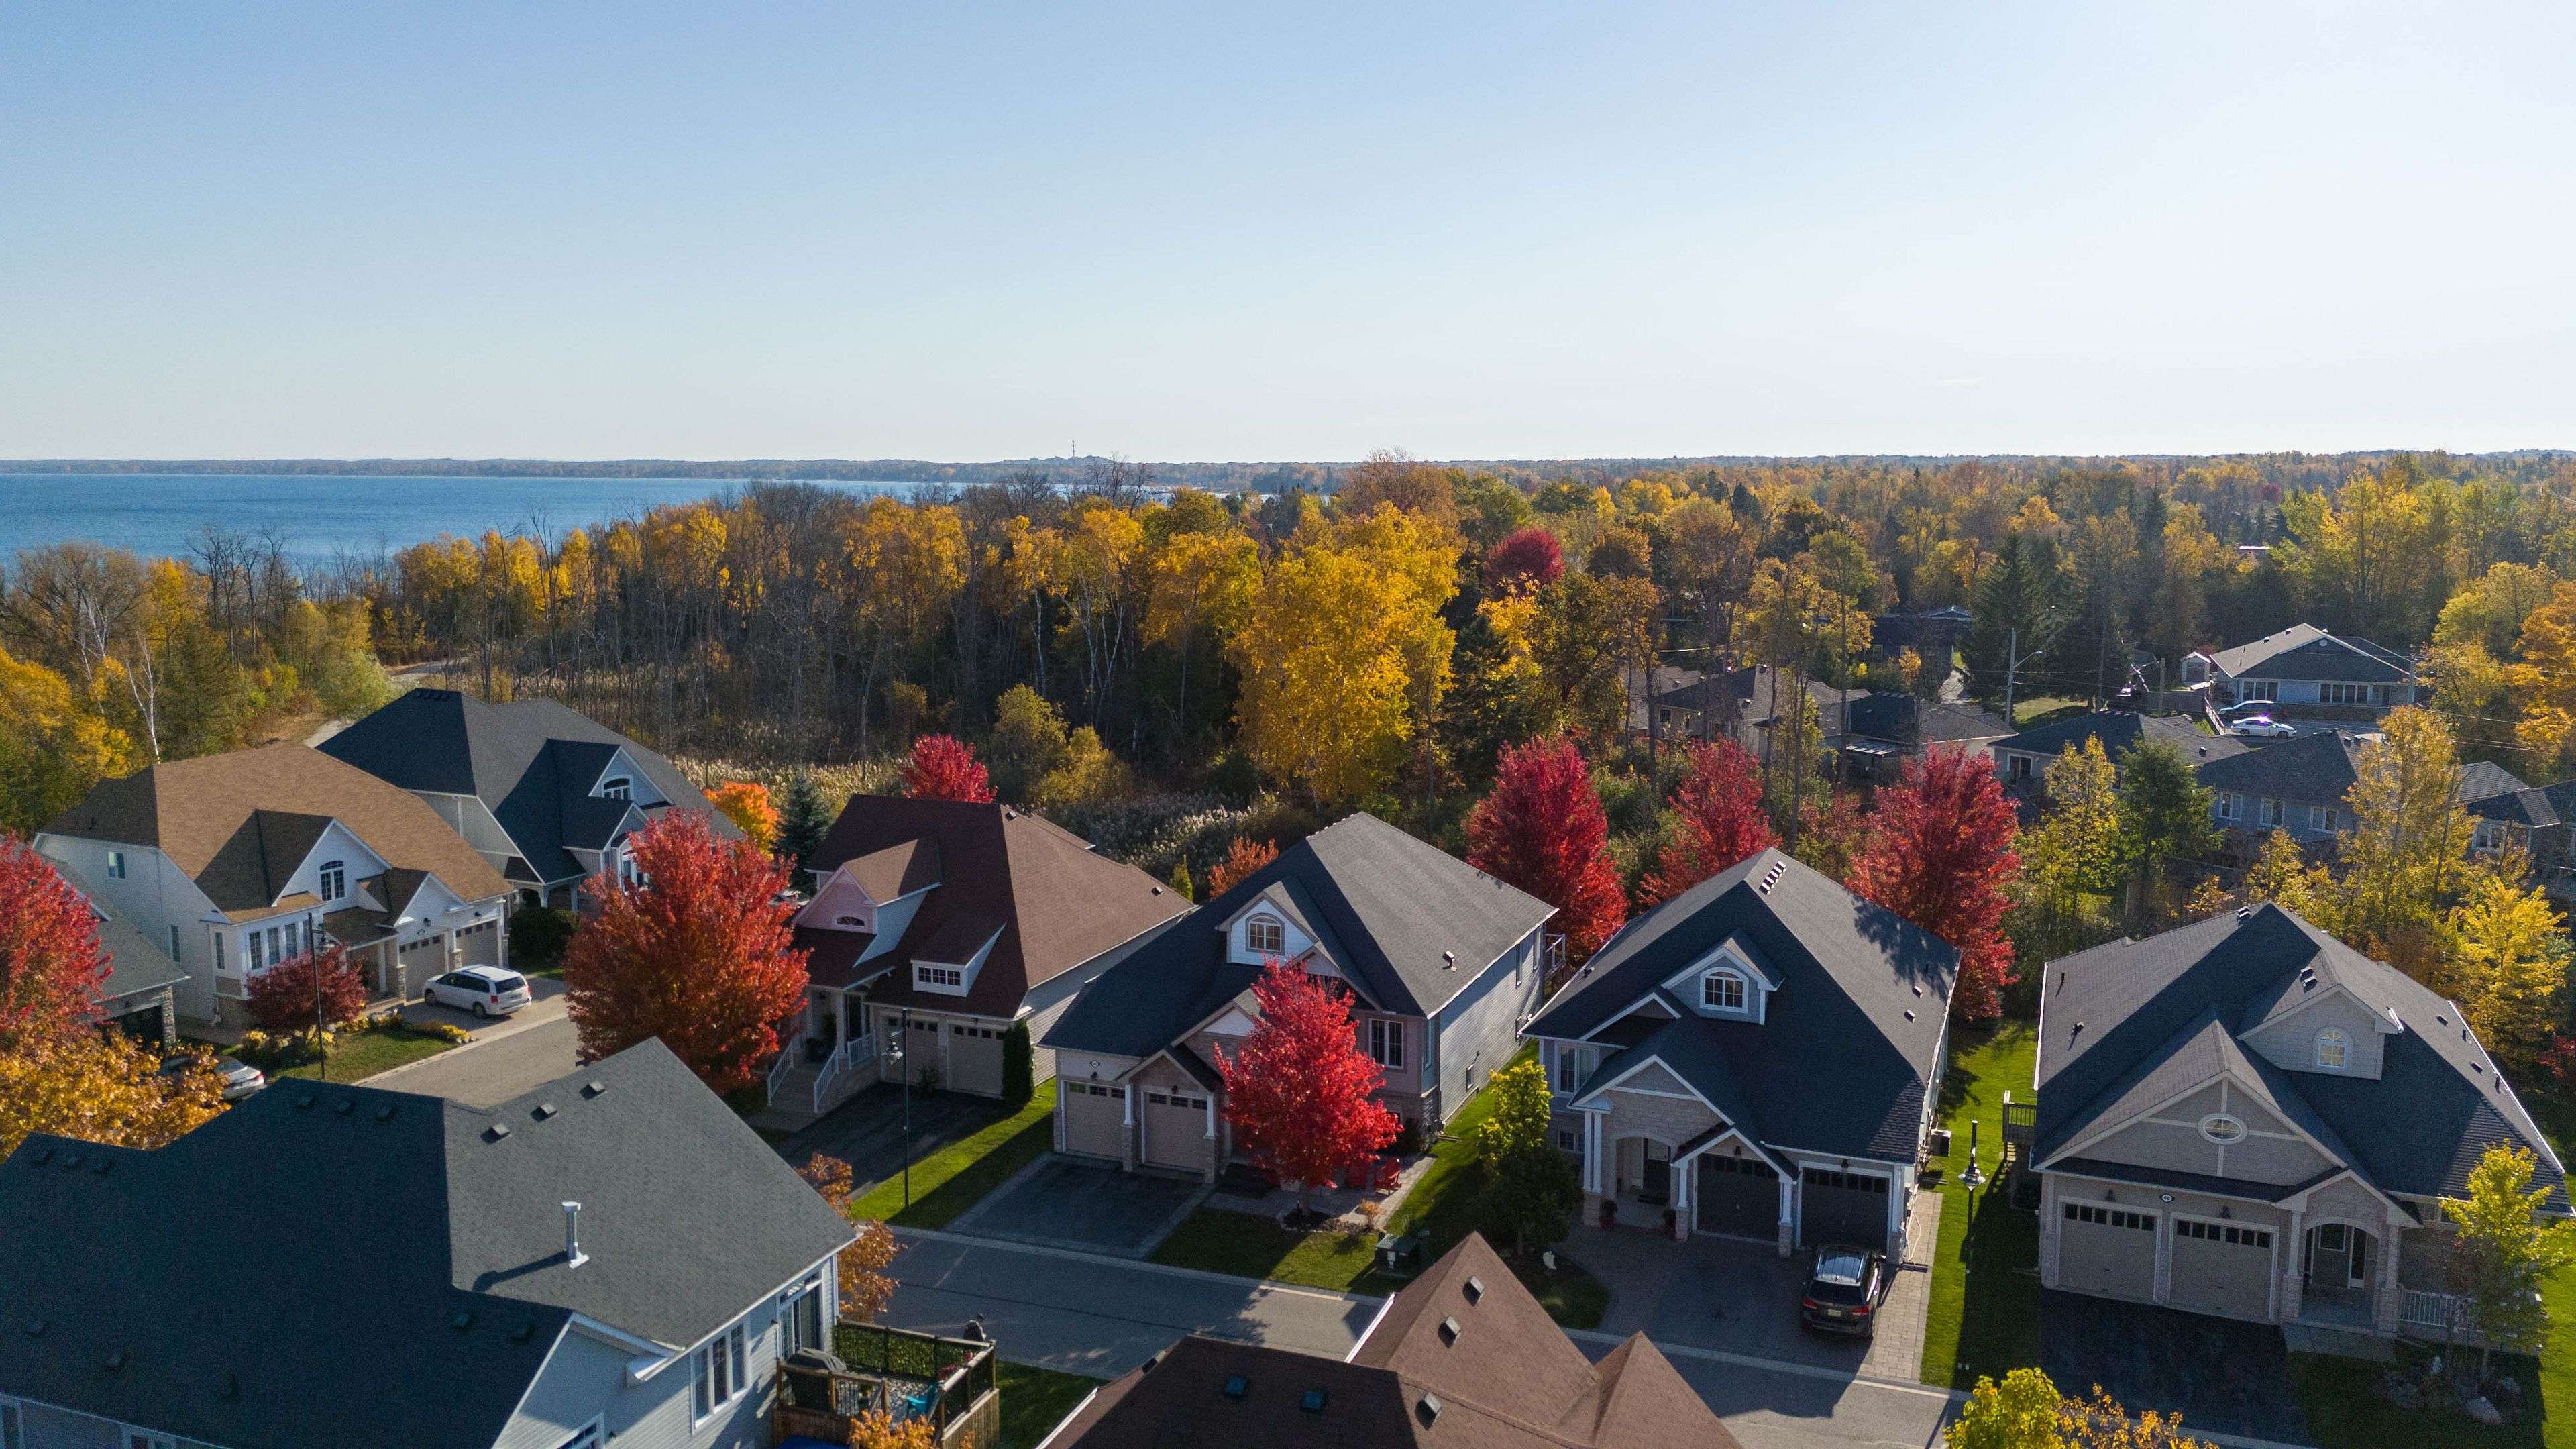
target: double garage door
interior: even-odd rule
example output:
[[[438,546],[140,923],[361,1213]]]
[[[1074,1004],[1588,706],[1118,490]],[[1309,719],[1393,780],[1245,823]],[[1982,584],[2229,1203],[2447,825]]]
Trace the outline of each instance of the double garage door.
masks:
[[[2274,1231],[2269,1228],[2217,1221],[2178,1217],[2173,1221],[2168,1302],[2175,1308],[2261,1320],[2271,1318],[2270,1286],[2274,1270]]]
[[[1144,1089],[1140,1109],[1144,1132],[1140,1160],[1153,1165],[1204,1173],[1212,1163],[1212,1145],[1207,1134],[1209,1098],[1203,1095]]]
[[[1059,1097],[1064,1120],[1064,1150],[1069,1153],[1123,1161],[1125,1088],[1088,1082],[1064,1082]]]
[[[1868,1247],[1883,1247],[1889,1235],[1889,1178],[1882,1176],[1809,1167],[1802,1170],[1800,1186],[1801,1245],[1811,1247],[1829,1243],[1845,1243]]]

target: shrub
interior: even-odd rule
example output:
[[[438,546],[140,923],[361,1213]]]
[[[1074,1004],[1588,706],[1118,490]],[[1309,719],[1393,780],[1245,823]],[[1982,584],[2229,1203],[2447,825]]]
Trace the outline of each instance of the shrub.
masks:
[[[543,906],[522,906],[510,915],[508,928],[510,957],[523,969],[543,969],[557,965],[578,923],[577,917],[569,910]]]
[[[1002,1094],[1006,1103],[1016,1107],[1029,1101],[1034,1095],[1033,1043],[1026,1023],[1016,1022],[1007,1031],[1003,1044],[1002,1079]]]
[[[309,952],[273,965],[248,978],[248,1008],[255,1019],[272,1033],[312,1026],[318,1013],[324,1026],[335,1027],[354,1021],[361,1013],[368,997],[365,981],[342,947],[334,943],[317,956]]]

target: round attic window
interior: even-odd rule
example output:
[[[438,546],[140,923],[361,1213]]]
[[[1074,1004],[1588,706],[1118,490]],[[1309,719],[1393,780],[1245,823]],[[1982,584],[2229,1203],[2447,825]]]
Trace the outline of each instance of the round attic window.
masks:
[[[2244,1136],[2245,1128],[2240,1119],[2224,1114],[2214,1114],[2201,1119],[2200,1131],[2207,1140],[2222,1145],[2235,1142]]]

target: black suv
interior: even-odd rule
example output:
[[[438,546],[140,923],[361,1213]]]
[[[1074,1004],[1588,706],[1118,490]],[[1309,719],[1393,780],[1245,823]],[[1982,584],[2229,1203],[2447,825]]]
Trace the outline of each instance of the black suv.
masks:
[[[1848,1244],[1828,1244],[1818,1248],[1801,1303],[1801,1320],[1809,1328],[1869,1336],[1874,1334],[1875,1313],[1885,1286],[1885,1260],[1882,1252]]]

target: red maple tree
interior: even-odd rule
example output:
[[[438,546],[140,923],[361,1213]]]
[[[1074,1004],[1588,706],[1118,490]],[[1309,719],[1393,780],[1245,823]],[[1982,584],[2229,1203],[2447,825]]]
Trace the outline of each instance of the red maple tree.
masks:
[[[1233,841],[1225,857],[1210,869],[1206,882],[1206,897],[1213,900],[1277,858],[1278,849],[1275,843],[1267,841],[1255,842],[1243,836]]]
[[[566,1002],[583,1061],[595,1060],[657,1036],[713,1090],[726,1093],[755,1081],[758,1066],[779,1048],[775,1025],[799,1007],[808,981],[806,952],[792,945],[792,906],[778,899],[788,884],[787,870],[748,840],[718,841],[702,814],[673,811],[631,838],[627,847],[644,880],[634,886],[608,873],[592,876],[582,888],[594,907],[578,926],[566,950],[563,974]]]
[[[2013,947],[2001,930],[2009,884],[2017,877],[2016,814],[1990,765],[1955,749],[1936,749],[1907,764],[1900,783],[1880,790],[1867,837],[1851,861],[1850,889],[1961,950],[1961,959],[1952,1010],[1963,1020],[1981,1020],[2001,1015],[2001,991],[2013,981]]]
[[[0,1051],[50,1044],[91,1021],[98,1012],[97,996],[110,967],[97,935],[95,915],[87,901],[41,855],[14,834],[0,830]]]
[[[1758,767],[1748,752],[1731,740],[1691,746],[1686,752],[1685,774],[1669,800],[1678,818],[1641,885],[1641,900],[1650,905],[1664,901],[1778,843],[1764,805]]]
[[[1625,921],[1628,907],[1606,845],[1608,822],[1580,751],[1568,740],[1533,741],[1501,752],[1494,789],[1473,809],[1466,823],[1470,864],[1556,907],[1556,921],[1567,937],[1569,961],[1580,962],[1601,946]]]
[[[361,971],[349,958],[344,947],[335,941],[318,953],[302,952],[250,975],[246,990],[248,1009],[263,1029],[273,1033],[305,1030],[316,1025],[317,1005],[323,1028],[335,1030],[362,1014],[369,994]]]
[[[1561,543],[1543,528],[1528,525],[1502,538],[1486,555],[1484,571],[1487,587],[1497,593],[1532,592],[1557,581],[1564,572]]]
[[[1235,1054],[1216,1053],[1216,1064],[1226,1089],[1226,1116],[1252,1160],[1279,1179],[1297,1186],[1302,1210],[1305,1191],[1365,1167],[1400,1134],[1400,1120],[1371,1096],[1383,1083],[1383,1070],[1360,1050],[1345,995],[1302,970],[1272,960],[1254,985],[1260,1021]]]
[[[929,734],[916,739],[910,756],[900,770],[906,796],[976,803],[992,802],[995,798],[986,769],[967,744],[948,734]]]

